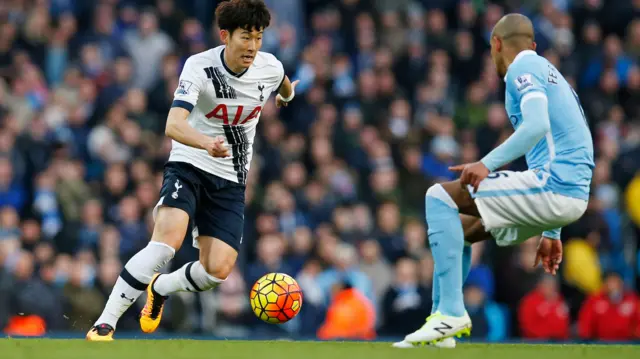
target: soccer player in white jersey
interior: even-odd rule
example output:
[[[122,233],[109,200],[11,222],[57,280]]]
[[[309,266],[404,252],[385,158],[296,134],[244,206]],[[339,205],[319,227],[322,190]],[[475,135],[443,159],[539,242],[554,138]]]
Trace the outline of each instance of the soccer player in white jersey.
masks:
[[[271,54],[260,52],[264,30],[270,24],[270,13],[262,0],[233,0],[219,4],[215,12],[223,45],[189,57],[185,63],[168,117],[165,134],[173,140],[170,157],[165,166],[160,199],[154,211],[155,226],[150,243],[128,261],[118,279],[102,314],[85,338],[91,341],[111,341],[119,318],[143,291],[147,291],[147,302],[140,315],[141,331],[148,333],[155,331],[160,322],[165,301],[169,294],[181,291],[198,292],[213,289],[226,279],[234,267],[242,240],[244,217],[245,184],[252,156],[252,147],[260,113],[272,92],[277,91],[276,106],[285,106],[294,98],[296,81],[292,83],[285,74],[282,64]],[[157,271],[171,260],[187,234],[191,234],[194,246],[200,250],[199,260],[187,264],[170,274],[160,275]]]
[[[494,27],[491,37],[491,54],[499,75],[504,78],[506,86],[505,108],[515,131],[507,140],[478,162],[451,167],[451,170],[462,172],[459,180],[432,186],[426,193],[426,213],[430,246],[434,258],[433,309],[425,324],[393,346],[403,348],[417,346],[427,343],[445,347],[455,347],[455,337],[470,334],[472,324],[464,306],[462,288],[468,271],[471,251],[465,244],[487,238],[490,233],[501,246],[516,244],[541,234],[535,264],[541,263],[546,272],[555,274],[562,259],[561,227],[580,219],[587,207],[593,168],[593,143],[586,119],[576,93],[555,67],[544,58],[536,54],[533,25],[527,17],[519,14],[510,14],[503,17]],[[523,172],[497,171],[501,167],[525,154],[529,170]]]

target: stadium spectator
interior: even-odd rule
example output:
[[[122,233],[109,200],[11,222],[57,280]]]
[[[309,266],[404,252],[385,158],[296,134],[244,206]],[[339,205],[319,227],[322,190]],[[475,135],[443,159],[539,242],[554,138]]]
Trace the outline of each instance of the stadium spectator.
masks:
[[[327,314],[325,320],[318,330],[317,334],[318,338],[326,340],[331,339],[343,339],[370,340],[375,339],[376,335],[375,328],[376,316],[374,307],[370,300],[363,295],[360,291],[352,287],[348,281],[344,282],[337,282],[333,289],[332,298],[331,303],[327,309]]]
[[[92,323],[90,319],[100,315],[102,307],[104,306],[105,299],[98,289],[93,284],[92,271],[95,269],[79,260],[75,260],[70,271],[69,278],[63,289],[63,294],[66,304],[65,312],[68,317],[74,318],[74,322],[70,323],[69,329],[76,331],[86,331],[91,327]]]
[[[540,280],[536,288],[524,297],[519,305],[518,313],[518,318],[520,325],[520,334],[523,338],[539,340],[564,340],[569,338],[570,334],[570,319],[567,304],[559,291],[559,285],[556,278],[545,275]]]
[[[14,180],[13,165],[9,159],[4,157],[0,159],[0,207],[11,207],[18,211],[21,211],[26,201],[26,194],[20,183]]]
[[[516,314],[518,305],[524,296],[535,286],[539,279],[540,273],[533,267],[537,243],[536,239],[532,238],[521,245],[512,251],[513,255],[509,260],[516,263],[512,263],[498,262],[505,266],[503,271],[498,267],[494,267],[494,272],[496,288],[496,293],[495,300],[507,305],[512,313]]]
[[[465,283],[468,285],[473,285],[482,290],[487,298],[491,300],[495,297],[495,280],[491,269],[482,259],[486,252],[486,242],[481,242],[473,245],[471,265],[470,270]]]
[[[635,339],[640,337],[640,303],[637,295],[633,292],[626,289],[623,281],[619,274],[612,272],[606,275],[602,291],[592,295],[587,299],[580,310],[578,321],[578,334],[582,339],[616,341]]]
[[[123,40],[124,47],[131,57],[133,62],[134,72],[133,86],[142,89],[146,90],[150,89],[159,78],[162,59],[166,55],[172,50],[174,45],[168,35],[158,29],[158,20],[155,11],[151,10],[145,10],[140,14],[140,18],[138,22],[138,28],[125,34]]]
[[[208,323],[206,319],[204,324],[206,328],[213,325],[213,330],[217,335],[225,337],[230,336],[237,337],[251,335],[246,325],[253,319],[249,303],[246,299],[246,294],[249,289],[240,272],[235,269],[220,287],[215,299],[210,302],[215,305],[217,317],[212,321]]]
[[[22,250],[16,255],[13,270],[16,279],[11,290],[10,319],[7,328],[10,333],[12,329],[19,330],[31,328],[31,324],[41,321],[44,325],[44,330],[66,330],[60,292],[51,285],[54,279],[51,265],[42,266],[39,275],[35,277],[37,269],[35,265],[34,256],[29,252]]]
[[[331,266],[325,270],[318,276],[317,280],[325,295],[327,303],[330,299],[335,287],[341,283],[348,282],[350,287],[355,291],[364,296],[375,305],[374,300],[375,299],[373,290],[372,281],[366,274],[359,269],[357,265],[358,257],[357,251],[352,245],[346,244],[339,244],[334,249],[333,253],[330,253]]]
[[[473,321],[476,328],[470,337],[488,341],[501,341],[505,339],[507,335],[509,323],[505,308],[499,305],[492,300],[488,298],[486,293],[483,288],[473,283],[466,282],[464,293],[465,306],[469,314]]]
[[[393,268],[389,263],[382,255],[381,249],[379,243],[373,239],[369,239],[361,242],[359,248],[360,260],[359,269],[370,279],[373,286],[374,295],[377,303],[382,303],[382,299],[392,282],[393,276]]]
[[[418,265],[416,261],[410,258],[405,257],[398,260],[395,267],[395,277],[393,282],[388,290],[383,297],[381,306],[382,308],[383,324],[379,330],[380,335],[385,335],[394,337],[402,335],[409,328],[419,328],[424,322],[424,313],[430,312],[431,308],[431,295],[430,288],[426,288],[420,285],[418,274]]]

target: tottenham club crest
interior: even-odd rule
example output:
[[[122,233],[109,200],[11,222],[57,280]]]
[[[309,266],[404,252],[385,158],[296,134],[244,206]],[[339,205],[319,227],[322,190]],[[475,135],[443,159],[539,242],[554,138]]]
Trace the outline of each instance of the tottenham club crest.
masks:
[[[176,180],[175,184],[174,185],[176,190],[171,195],[174,200],[178,198],[179,194],[178,192],[182,187],[182,185],[179,180]]]
[[[260,100],[261,102],[264,101],[264,97],[263,92],[265,86],[259,82],[258,85],[258,89],[260,92]]]

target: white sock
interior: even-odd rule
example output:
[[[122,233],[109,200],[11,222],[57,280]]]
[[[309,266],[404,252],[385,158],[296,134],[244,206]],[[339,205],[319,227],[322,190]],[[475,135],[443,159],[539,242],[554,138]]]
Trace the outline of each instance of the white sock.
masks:
[[[184,291],[193,292],[200,292],[209,290],[215,288],[224,280],[216,278],[208,274],[200,262],[189,262],[179,269],[171,273],[165,275],[161,275],[154,283],[153,290],[162,296],[166,296],[172,293]]]
[[[122,315],[146,289],[154,274],[171,260],[175,254],[175,250],[170,246],[166,244],[152,241],[144,248],[129,260],[118,278],[101,315],[94,325],[109,324],[115,329],[117,322]]]

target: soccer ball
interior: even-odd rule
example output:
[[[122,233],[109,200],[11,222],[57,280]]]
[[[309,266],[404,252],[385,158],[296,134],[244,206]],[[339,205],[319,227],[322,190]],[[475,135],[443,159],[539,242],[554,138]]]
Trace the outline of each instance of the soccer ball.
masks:
[[[258,318],[268,323],[277,324],[281,324],[287,322],[298,314],[302,305],[302,293],[298,284],[291,276],[283,273],[269,273],[258,279],[251,289],[250,296],[250,303],[253,311]]]

